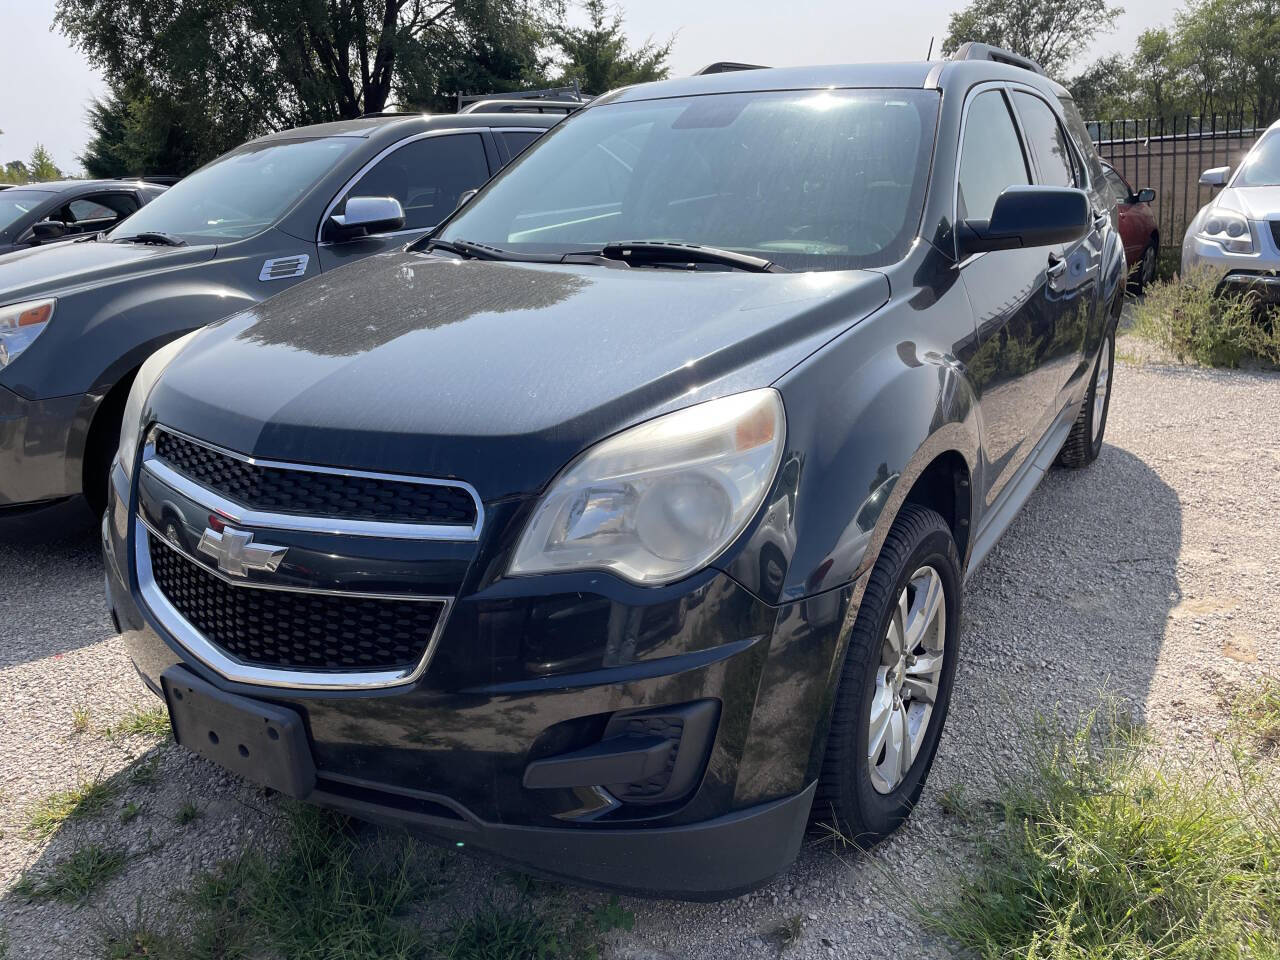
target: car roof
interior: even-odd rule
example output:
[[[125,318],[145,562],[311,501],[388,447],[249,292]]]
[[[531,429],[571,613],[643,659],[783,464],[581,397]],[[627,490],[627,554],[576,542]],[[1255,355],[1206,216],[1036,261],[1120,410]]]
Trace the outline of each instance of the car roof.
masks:
[[[760,92],[781,90],[835,88],[909,88],[932,89],[965,88],[979,82],[998,80],[1025,83],[1054,96],[1066,96],[1066,90],[1052,80],[1026,69],[988,60],[872,63],[752,69],[684,77],[621,88],[597,99],[592,105],[610,102],[622,102],[734,92]]]
[[[146,183],[136,179],[126,178],[118,179],[72,180],[41,181],[18,185],[14,185],[14,189],[25,189],[55,193],[68,192],[85,189],[118,189],[127,187],[136,188],[149,188],[163,191],[164,187]]]
[[[436,128],[470,128],[524,126],[550,129],[564,116],[533,113],[473,114],[421,114],[382,114],[287,129],[263,136],[248,142],[257,143],[315,137],[355,137],[373,139],[385,135],[399,137],[416,127],[424,131]]]

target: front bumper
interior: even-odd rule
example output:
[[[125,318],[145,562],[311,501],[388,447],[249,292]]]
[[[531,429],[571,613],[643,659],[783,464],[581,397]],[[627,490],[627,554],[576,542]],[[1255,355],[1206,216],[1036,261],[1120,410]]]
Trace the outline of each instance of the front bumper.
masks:
[[[30,401],[0,386],[0,511],[25,508],[70,497],[81,492],[84,440],[95,403],[94,398],[82,395]]]
[[[156,621],[139,595],[124,475],[116,468],[103,533],[108,598],[135,664],[150,688],[160,693],[162,673],[178,665],[227,694],[295,712],[301,717],[316,776],[304,799],[374,821],[410,826],[442,841],[482,850],[534,872],[644,894],[711,900],[756,887],[789,865],[799,848],[808,819],[834,684],[838,636],[854,586],[781,608],[768,607],[724,574],[709,573],[684,593],[645,605],[582,591],[551,596],[477,595],[459,597],[431,666],[414,682],[381,690],[297,690],[232,683],[195,658]],[[714,724],[699,750],[697,775],[690,790],[668,803],[621,802],[592,786],[531,786],[535,762],[588,751],[616,720],[711,702],[716,705]],[[607,644],[603,635],[586,636],[595,624],[619,654],[605,663],[546,654]],[[535,610],[556,609],[558,641],[534,630]],[[512,662],[530,664],[538,676],[513,679]]]
[[[1188,230],[1182,246],[1181,271],[1184,276],[1199,272],[1208,273],[1218,282],[1218,292],[1237,293],[1254,293],[1261,296],[1268,302],[1280,302],[1280,247],[1268,222],[1250,221],[1254,252],[1245,254],[1228,252],[1219,244],[1197,237],[1193,228]]]

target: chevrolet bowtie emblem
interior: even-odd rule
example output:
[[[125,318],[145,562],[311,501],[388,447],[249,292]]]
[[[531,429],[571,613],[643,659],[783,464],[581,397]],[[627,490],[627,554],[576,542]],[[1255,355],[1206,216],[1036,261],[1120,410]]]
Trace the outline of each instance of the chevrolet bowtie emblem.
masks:
[[[250,570],[276,572],[289,548],[253,543],[253,533],[226,527],[220,532],[208,527],[204,532],[198,545],[198,551],[213,558],[221,571],[232,576],[246,578]]]

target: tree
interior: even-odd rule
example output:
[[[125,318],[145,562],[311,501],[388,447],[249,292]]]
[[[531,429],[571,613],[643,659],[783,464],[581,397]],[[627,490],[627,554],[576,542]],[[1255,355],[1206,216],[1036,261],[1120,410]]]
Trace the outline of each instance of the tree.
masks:
[[[1145,29],[1139,36],[1135,51],[1132,56],[1130,69],[1137,86],[1136,92],[1142,99],[1141,113],[1147,116],[1164,116],[1169,106],[1176,101],[1176,87],[1180,72],[1175,52],[1175,42],[1169,31],[1163,28]]]
[[[1115,54],[1096,60],[1066,84],[1082,115],[1089,118],[1119,118],[1125,115],[1132,101],[1133,92],[1136,82],[1128,61],[1123,55]]]
[[[968,6],[951,15],[942,49],[944,55],[952,54],[964,41],[975,41],[996,45],[1037,61],[1049,75],[1061,75],[1079,55],[1087,49],[1099,33],[1110,31],[1124,8],[1108,5],[1107,0],[1081,0],[1077,3],[1064,3],[1059,0],[973,0]]]
[[[670,72],[667,63],[675,38],[659,44],[650,38],[637,48],[629,48],[623,28],[623,15],[617,8],[610,8],[604,0],[585,0],[582,5],[587,15],[588,27],[559,26],[551,32],[552,39],[565,58],[562,73],[564,81],[577,80],[584,91],[599,94],[620,86],[666,78]]]
[[[29,162],[29,175],[31,180],[37,182],[49,181],[62,179],[63,175],[54,163],[50,154],[42,144],[37,143],[32,152]]]
[[[465,81],[487,92],[519,85],[545,65],[542,0],[183,0],[57,0],[56,24],[114,84],[110,97],[89,109],[96,140],[84,158],[98,169],[157,164],[167,173],[180,173],[254,136],[282,128],[354,117],[382,110],[394,101],[441,105],[446,84]],[[137,136],[149,141],[128,157],[113,145]]]

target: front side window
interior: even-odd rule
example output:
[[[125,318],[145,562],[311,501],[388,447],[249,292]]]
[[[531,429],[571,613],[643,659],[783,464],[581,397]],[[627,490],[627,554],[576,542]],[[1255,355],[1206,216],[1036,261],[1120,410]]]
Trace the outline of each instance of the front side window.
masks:
[[[0,190],[0,230],[5,230],[21,220],[42,204],[49,200],[52,195],[49,191],[18,189]]]
[[[194,244],[229,242],[253,236],[273,225],[288,209],[363,140],[355,137],[325,137],[305,139],[274,140],[247,144],[209,163],[155,198],[110,234],[110,239],[118,240],[146,232],[166,233]]]
[[[1130,192],[1127,186],[1118,174],[1110,168],[1105,169],[1106,180],[1114,197],[1118,203],[1124,203],[1128,201]]]
[[[427,137],[412,141],[396,149],[373,166],[342,198],[332,213],[341,214],[348,198],[355,196],[391,197],[399,201],[405,213],[404,230],[425,229],[436,225],[455,209],[462,194],[483,184],[490,176],[482,138],[479,134],[457,134]]]
[[[1280,185],[1280,134],[1273,133],[1259,142],[1246,158],[1231,185],[1235,187],[1272,186]]]
[[[139,204],[135,198],[126,194],[109,194],[85,197],[71,201],[64,209],[61,219],[78,232],[93,232],[109,228],[138,209]]]
[[[1021,145],[1003,94],[995,89],[978,94],[969,105],[965,121],[958,180],[957,219],[989,220],[998,196],[1009,186],[1030,184],[1028,169]]]
[[[832,270],[885,265],[900,260],[918,232],[940,99],[934,91],[878,89],[739,93],[608,104],[583,110],[552,130],[494,180],[442,233],[442,238],[485,243],[511,251],[547,254],[593,251],[615,241],[675,241],[725,249],[768,259],[790,270]]]
[[[1067,136],[1050,107],[1042,100],[1036,96],[1019,91],[1014,93],[1014,98],[1029,145],[1036,159],[1041,183],[1048,186],[1074,187],[1078,185],[1074,156]]]

